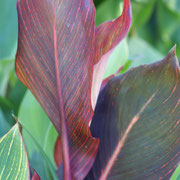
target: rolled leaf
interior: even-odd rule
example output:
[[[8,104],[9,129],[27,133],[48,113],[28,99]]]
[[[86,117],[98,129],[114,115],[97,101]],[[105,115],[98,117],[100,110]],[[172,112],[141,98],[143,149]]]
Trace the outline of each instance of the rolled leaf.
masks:
[[[180,130],[180,68],[175,53],[175,48],[173,48],[165,59],[154,64],[137,67],[118,77],[112,78],[101,93],[99,97],[98,102],[92,122],[91,127],[92,135],[100,139],[100,145],[95,162],[91,170],[86,179],[129,179],[169,179],[180,161],[180,138],[179,134]]]
[[[91,97],[93,110],[95,107],[96,103],[99,92],[104,75],[106,67],[109,57],[113,51],[116,46],[125,38],[128,33],[131,24],[132,12],[131,7],[130,0],[124,0],[124,5],[122,15],[118,18],[112,21],[106,22],[97,27],[95,31],[95,53],[94,64],[95,62],[93,74],[92,92]]]
[[[27,155],[23,141],[22,137],[20,132],[18,123],[12,127],[10,131],[1,138],[0,139],[0,179],[8,179],[28,180],[30,179],[30,175],[29,166]]]
[[[124,5],[122,15],[118,18],[114,20],[107,22],[104,23],[97,27],[95,31],[95,57],[94,61],[95,65],[99,60],[100,62],[101,57],[117,46],[126,36],[128,34],[131,23],[132,12],[131,7],[130,0],[124,0]]]

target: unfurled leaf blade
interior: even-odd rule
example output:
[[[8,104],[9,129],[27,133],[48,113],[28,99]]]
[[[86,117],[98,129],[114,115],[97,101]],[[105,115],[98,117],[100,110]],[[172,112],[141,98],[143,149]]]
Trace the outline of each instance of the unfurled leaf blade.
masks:
[[[169,179],[180,161],[180,139],[179,135],[180,129],[180,71],[178,61],[175,55],[175,49],[173,48],[165,59],[154,64],[137,67],[118,77],[111,79],[100,95],[91,126],[93,136],[100,139],[100,147],[94,164],[89,174],[86,179],[129,179]]]
[[[91,137],[89,126],[89,122],[92,118],[93,112],[91,105],[91,90],[94,52],[95,32],[95,27],[94,23],[95,11],[92,0],[75,1],[67,0],[46,0],[40,1],[36,0],[32,1],[28,0],[18,0],[17,4],[19,24],[18,49],[16,59],[16,72],[20,80],[28,87],[39,102],[55,126],[61,138],[64,161],[64,178],[70,178],[71,174],[74,178],[83,179],[93,164],[97,150],[99,141]]]
[[[0,139],[0,179],[9,179],[7,178],[13,179],[24,180],[28,180],[30,179],[30,175],[29,168],[28,160],[25,148],[21,134],[19,129],[19,125],[17,124],[13,126],[11,130]]]

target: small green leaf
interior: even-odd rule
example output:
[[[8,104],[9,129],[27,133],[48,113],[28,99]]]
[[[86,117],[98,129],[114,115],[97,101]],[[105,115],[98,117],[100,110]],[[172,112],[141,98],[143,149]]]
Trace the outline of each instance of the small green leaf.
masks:
[[[4,180],[9,178],[15,180],[25,180],[30,179],[29,165],[25,148],[21,134],[19,130],[19,125],[17,124],[13,126],[11,130],[0,139],[0,179]]]

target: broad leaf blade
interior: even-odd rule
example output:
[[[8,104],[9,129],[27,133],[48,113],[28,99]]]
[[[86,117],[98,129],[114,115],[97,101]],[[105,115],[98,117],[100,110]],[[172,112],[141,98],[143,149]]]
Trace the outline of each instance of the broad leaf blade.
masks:
[[[79,1],[61,0],[45,0],[41,1],[37,0],[32,1],[28,0],[18,0],[17,6],[18,8],[19,28],[18,49],[16,59],[16,72],[19,78],[31,91],[44,109],[55,126],[62,139],[64,158],[66,158],[64,166],[66,170],[69,169],[69,157],[72,174],[76,178],[82,179],[89,170],[94,160],[98,145],[98,140],[92,139],[89,128],[89,122],[92,118],[93,112],[91,105],[91,88],[94,51],[94,41],[95,37],[94,26],[94,21],[95,11],[92,0]]]
[[[180,139],[179,137],[180,127],[180,71],[178,61],[175,55],[175,51],[173,48],[167,57],[163,60],[154,64],[137,67],[118,77],[111,79],[100,95],[95,113],[91,126],[92,135],[100,139],[100,146],[94,165],[86,179],[96,179],[103,178],[109,167],[107,175],[109,179],[169,179],[180,161]]]
[[[8,178],[21,180],[25,180],[30,179],[29,165],[25,148],[21,134],[19,130],[19,128],[18,124],[17,124],[13,126],[11,130],[0,139],[0,179],[4,179]]]

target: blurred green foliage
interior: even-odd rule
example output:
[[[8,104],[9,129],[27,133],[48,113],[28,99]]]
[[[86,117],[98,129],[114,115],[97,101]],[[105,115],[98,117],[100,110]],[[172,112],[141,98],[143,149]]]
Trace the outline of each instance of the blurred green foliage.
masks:
[[[37,167],[37,171],[44,179],[53,176],[51,169],[54,168],[54,163],[52,155],[53,149],[53,144],[57,136],[57,133],[51,124],[48,118],[29,91],[26,93],[27,90],[18,79],[15,74],[14,66],[14,62],[17,46],[17,40],[18,24],[15,0],[1,0],[0,3],[0,137],[8,131],[11,126],[15,123],[12,117],[12,113],[20,117],[20,121],[26,129],[31,126],[30,135],[24,129],[24,134],[25,144],[29,144],[26,142],[32,142],[32,146],[27,146],[30,159],[30,163]],[[152,63],[163,58],[174,45],[177,44],[177,55],[180,60],[180,0],[131,0],[133,13],[132,25],[128,37],[119,45],[115,49],[111,56],[106,69],[105,77],[115,73],[118,68],[122,65],[124,67],[121,73],[127,71],[129,68],[144,64]],[[123,0],[94,0],[96,8],[96,27],[103,22],[117,18],[121,14],[123,5]],[[42,170],[38,168],[40,165],[49,169],[44,176]],[[43,157],[38,156],[38,150],[45,152]],[[51,162],[52,166],[51,168],[47,167],[47,159]],[[175,172],[179,175],[180,169]],[[42,121],[47,123],[42,126]],[[34,137],[36,141],[35,143],[33,137]]]

